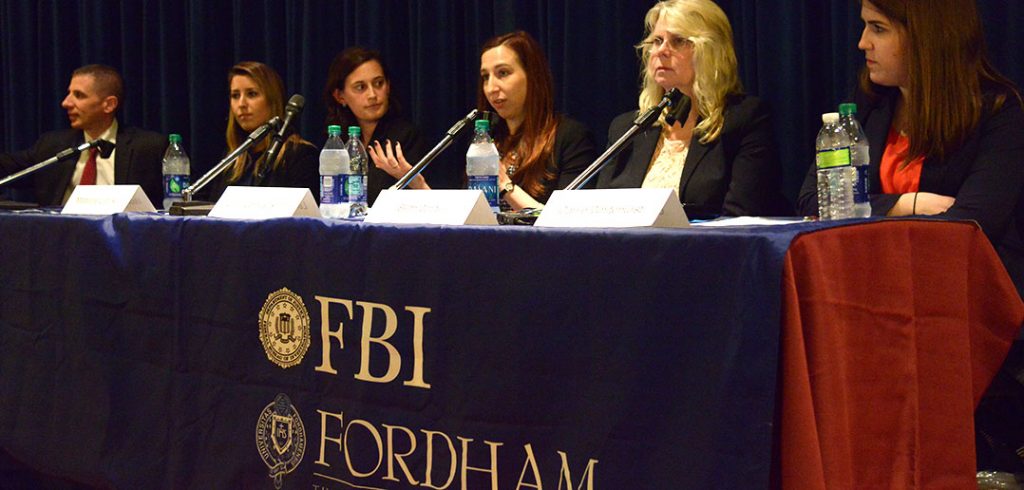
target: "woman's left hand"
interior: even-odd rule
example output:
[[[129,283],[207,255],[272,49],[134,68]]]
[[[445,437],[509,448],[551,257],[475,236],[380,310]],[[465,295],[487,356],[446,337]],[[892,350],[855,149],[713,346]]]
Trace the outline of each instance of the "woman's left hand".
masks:
[[[395,179],[400,179],[413,167],[406,161],[400,143],[396,142],[393,148],[391,143],[388,139],[383,147],[378,140],[368,145],[368,152],[376,167],[383,170]],[[419,189],[425,189],[429,188],[421,174],[408,183],[410,188]]]

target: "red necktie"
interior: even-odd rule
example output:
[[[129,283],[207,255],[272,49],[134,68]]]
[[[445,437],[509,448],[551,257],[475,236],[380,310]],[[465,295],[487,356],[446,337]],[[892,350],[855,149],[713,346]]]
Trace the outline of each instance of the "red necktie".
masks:
[[[97,169],[96,166],[96,157],[98,150],[97,148],[93,147],[90,151],[88,159],[82,173],[79,185],[96,185],[96,180]]]

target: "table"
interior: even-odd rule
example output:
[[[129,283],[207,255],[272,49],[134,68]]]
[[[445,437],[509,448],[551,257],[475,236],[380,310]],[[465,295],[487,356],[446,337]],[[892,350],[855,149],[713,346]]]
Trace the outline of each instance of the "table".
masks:
[[[974,224],[914,220],[792,224],[783,226],[672,230],[544,230],[525,227],[393,226],[305,219],[237,221],[122,214],[104,218],[2,214],[0,226],[0,407],[0,448],[34,469],[88,485],[121,488],[562,488],[838,487],[959,485],[973,479],[972,409],[1024,319],[1024,307],[987,240]]]

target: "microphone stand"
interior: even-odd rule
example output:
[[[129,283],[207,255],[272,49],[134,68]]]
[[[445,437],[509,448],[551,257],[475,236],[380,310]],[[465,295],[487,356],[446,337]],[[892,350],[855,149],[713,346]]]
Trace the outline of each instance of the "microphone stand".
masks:
[[[90,148],[102,146],[109,143],[111,151],[113,148],[113,144],[103,140],[98,139],[91,142],[83,143],[75,147],[68,148],[61,151],[52,157],[6,177],[0,180],[0,186],[8,184],[59,162],[76,156],[81,152]],[[102,151],[106,156],[110,156],[110,151]]]
[[[466,116],[455,123],[446,133],[445,137],[398,181],[388,189],[393,190],[400,190],[405,188],[414,178],[442,152],[450,146],[459,132],[476,118],[478,113],[478,109],[472,109]]]
[[[267,136],[271,130],[277,129],[281,123],[280,117],[275,117],[262,126],[254,130],[244,142],[199,179],[194,183],[182,191],[182,198],[185,203],[193,202],[192,199],[195,193],[203,188],[211,181],[218,176],[232,164],[236,158],[253,145]]]
[[[671,89],[662,99],[658,105],[649,109],[634,120],[632,126],[574,180],[563,189],[569,191],[580,189],[585,185],[605,167],[612,157],[619,153],[628,142],[638,133],[649,128],[665,108],[678,104],[681,98],[686,98],[685,105],[689,105],[689,98],[676,89]]]

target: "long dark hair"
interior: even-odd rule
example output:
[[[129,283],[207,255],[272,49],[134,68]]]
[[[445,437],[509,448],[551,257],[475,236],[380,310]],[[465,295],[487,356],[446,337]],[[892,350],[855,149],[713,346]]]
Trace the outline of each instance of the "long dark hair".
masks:
[[[396,97],[393,83],[387,66],[378,51],[357,46],[347,48],[336,55],[329,68],[323,96],[324,103],[327,110],[326,125],[339,125],[345,128],[359,124],[356,117],[348,107],[343,106],[334,99],[334,90],[344,90],[344,85],[348,76],[360,66],[369,61],[375,61],[379,63],[385,78],[390,86],[388,101],[388,110],[384,117],[396,116],[401,114],[401,107]]]
[[[905,130],[910,142],[908,159],[923,156],[941,158],[959,148],[976,128],[985,110],[997,110],[1005,103],[1007,94],[1015,95],[1019,103],[1020,95],[1013,83],[994,68],[988,60],[984,38],[975,0],[870,0],[870,4],[890,20],[904,37],[904,45],[909,80],[904,104]],[[982,91],[983,82],[1000,85],[1006,90],[986,105]],[[879,94],[879,86],[871,82],[866,67],[860,74],[860,86],[867,94]]]
[[[554,179],[554,175],[548,167],[548,163],[552,157],[555,135],[559,121],[554,112],[553,91],[553,77],[545,56],[538,42],[525,31],[516,31],[489,39],[484,43],[480,54],[499,46],[505,46],[515,52],[525,72],[527,81],[527,93],[524,107],[525,117],[517,135],[510,135],[506,122],[499,121],[492,132],[500,153],[504,154],[517,148],[523,148],[525,154],[520,155],[520,161],[512,179],[530,194],[536,197],[544,193],[544,180]],[[478,109],[495,112],[484,94],[483,81],[481,77],[478,84]]]

